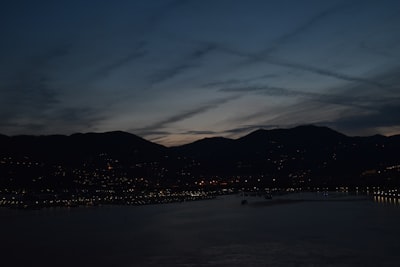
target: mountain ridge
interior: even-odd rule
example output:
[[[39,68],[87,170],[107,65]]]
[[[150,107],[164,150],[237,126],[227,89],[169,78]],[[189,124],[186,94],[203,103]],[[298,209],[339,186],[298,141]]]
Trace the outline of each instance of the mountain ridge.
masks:
[[[145,138],[140,136],[133,133],[128,132],[119,130],[102,132],[81,132],[73,133],[68,135],[60,134],[36,135],[21,134],[19,135],[10,135],[0,134],[0,139],[5,137],[10,138],[35,137],[64,137],[87,136],[110,135],[114,135],[135,137],[160,146],[167,148],[171,148],[184,146],[200,142],[206,140],[208,141],[213,140],[221,139],[228,140],[238,140],[243,139],[247,137],[259,134],[268,135],[273,135],[285,134],[289,132],[297,132],[306,130],[310,131],[317,130],[321,133],[329,133],[333,136],[334,135],[345,137],[354,138],[373,138],[371,137],[380,138],[400,138],[400,134],[398,134],[387,136],[379,134],[370,135],[364,136],[349,136],[325,126],[318,126],[311,124],[301,125],[290,128],[282,128],[268,129],[260,128],[256,130],[250,132],[242,136],[235,138],[229,138],[222,136],[215,136],[202,138],[191,142],[179,145],[168,146],[168,147],[158,143],[150,141]]]
[[[398,155],[400,148],[400,136],[385,137],[377,135],[366,137],[350,137],[326,127],[307,125],[289,129],[257,130],[236,139],[220,137],[204,138],[188,144],[172,147],[165,147],[130,133],[119,131],[100,133],[79,133],[68,136],[62,135],[38,136],[0,136],[0,183],[22,185],[38,179],[36,176],[47,177],[47,181],[52,181],[61,174],[60,170],[73,181],[68,184],[82,182],[81,186],[88,186],[81,179],[89,179],[91,186],[98,186],[99,173],[104,176],[103,180],[116,179],[108,183],[113,184],[120,179],[133,183],[132,179],[157,184],[165,183],[171,185],[178,186],[191,184],[195,181],[214,178],[223,179],[230,177],[246,177],[249,181],[255,177],[261,177],[266,186],[310,186],[346,184],[369,184],[400,183],[400,159]],[[24,168],[35,163],[36,172]],[[15,166],[15,161],[22,165]]]

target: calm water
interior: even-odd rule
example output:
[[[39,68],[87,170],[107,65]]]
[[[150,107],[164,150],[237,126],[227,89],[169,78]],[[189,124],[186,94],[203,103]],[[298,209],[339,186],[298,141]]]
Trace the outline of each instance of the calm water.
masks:
[[[240,205],[241,198],[237,196],[227,196],[214,200],[173,204],[131,207],[127,206],[117,206],[90,208],[63,208],[34,211],[0,210],[0,266],[171,266],[399,266],[400,258],[400,207],[392,204],[377,203],[370,200],[310,201],[284,203],[277,205],[270,205],[264,200],[255,198],[250,200],[248,205]]]

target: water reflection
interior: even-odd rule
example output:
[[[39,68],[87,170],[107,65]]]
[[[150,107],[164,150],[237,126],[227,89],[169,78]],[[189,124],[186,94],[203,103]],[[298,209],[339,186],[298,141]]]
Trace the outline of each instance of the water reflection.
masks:
[[[400,206],[400,198],[391,197],[381,196],[374,196],[373,200],[378,203],[381,204],[389,205]]]
[[[261,266],[397,266],[400,261],[400,244],[398,240],[400,233],[400,214],[397,207],[400,203],[397,197],[392,197],[378,196],[365,198],[331,193],[327,195],[303,192],[299,195],[284,195],[279,197],[293,201],[284,204],[264,205],[240,205],[241,196],[226,196],[208,201],[189,202],[160,205],[136,206],[111,206],[69,209],[18,210],[0,209],[0,236],[1,266],[32,266],[53,267],[57,261],[57,267],[86,266],[106,267],[113,266],[141,266],[146,267],[167,266]],[[269,201],[262,198],[257,201]]]

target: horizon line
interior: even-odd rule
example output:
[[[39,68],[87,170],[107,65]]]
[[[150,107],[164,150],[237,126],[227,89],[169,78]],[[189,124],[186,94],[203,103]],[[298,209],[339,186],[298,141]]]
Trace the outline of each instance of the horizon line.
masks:
[[[12,138],[15,137],[31,136],[32,137],[40,137],[59,136],[70,137],[74,135],[96,134],[121,133],[132,135],[147,141],[167,148],[176,147],[187,145],[203,140],[207,139],[218,138],[222,138],[230,140],[237,140],[260,130],[265,131],[287,130],[291,130],[302,127],[306,127],[325,128],[347,137],[357,138],[358,137],[367,137],[380,136],[388,138],[400,135],[400,134],[387,135],[381,134],[376,133],[371,135],[348,135],[327,126],[312,124],[302,124],[297,126],[285,127],[279,127],[268,129],[262,127],[251,130],[246,133],[235,138],[226,137],[221,135],[217,135],[209,136],[197,139],[189,142],[176,145],[165,145],[152,140],[135,133],[129,131],[119,130],[104,131],[100,132],[95,131],[83,132],[77,132],[69,134],[57,134],[59,133],[51,134],[21,134],[9,135],[0,133],[0,136],[4,136]],[[175,133],[170,133],[171,136]],[[170,134],[165,134],[166,137]]]

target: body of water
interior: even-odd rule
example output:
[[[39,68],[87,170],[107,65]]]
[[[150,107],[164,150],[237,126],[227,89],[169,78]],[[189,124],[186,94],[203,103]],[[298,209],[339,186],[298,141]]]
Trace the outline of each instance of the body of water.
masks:
[[[256,197],[250,198],[248,205],[241,205],[241,196],[225,196],[212,200],[160,205],[138,206],[112,206],[81,208],[56,208],[30,211],[20,210],[0,209],[0,266],[55,266],[59,267],[68,266],[246,266],[398,266],[400,261],[400,207],[394,203],[377,202],[364,198],[339,196],[323,199],[313,193],[281,196],[272,200],[265,200]]]

